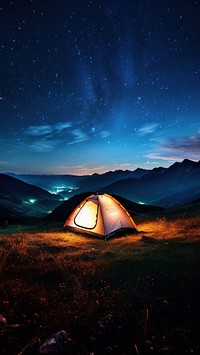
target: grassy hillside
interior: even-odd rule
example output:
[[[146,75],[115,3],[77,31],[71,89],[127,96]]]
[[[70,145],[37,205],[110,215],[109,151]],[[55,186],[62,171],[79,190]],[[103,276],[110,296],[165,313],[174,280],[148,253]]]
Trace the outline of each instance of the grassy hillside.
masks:
[[[198,216],[188,219],[161,219],[137,222],[139,234],[125,236],[107,241],[70,233],[48,231],[27,233],[18,232],[0,236],[0,275],[1,279],[0,306],[0,346],[2,354],[39,354],[39,346],[49,334],[64,330],[68,333],[68,338],[57,353],[63,354],[176,354],[199,353],[199,284],[200,268],[199,251],[200,225]]]
[[[33,218],[40,218],[44,217],[51,211],[60,204],[59,197],[52,194],[40,188],[26,183],[20,180],[4,174],[0,174],[0,226],[3,225],[17,222],[22,223]]]

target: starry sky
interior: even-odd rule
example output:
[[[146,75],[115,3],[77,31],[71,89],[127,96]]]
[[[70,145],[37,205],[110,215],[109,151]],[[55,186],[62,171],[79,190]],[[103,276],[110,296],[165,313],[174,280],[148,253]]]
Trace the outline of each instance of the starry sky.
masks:
[[[109,170],[121,169],[152,168],[158,166],[168,166],[177,161],[181,161],[186,158],[194,160],[200,160],[200,0],[59,0],[2,0],[0,6],[0,116],[0,171],[36,174],[82,174],[102,173]]]

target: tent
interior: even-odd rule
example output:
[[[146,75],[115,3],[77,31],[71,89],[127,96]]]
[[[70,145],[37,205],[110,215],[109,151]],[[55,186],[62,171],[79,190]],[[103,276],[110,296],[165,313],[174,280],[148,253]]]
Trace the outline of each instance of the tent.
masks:
[[[75,209],[71,214],[64,224],[64,228],[71,228],[75,231],[79,231],[88,233],[105,238],[106,239],[116,232],[120,230],[127,229],[132,229],[136,230],[136,226],[133,220],[128,212],[116,199],[111,196],[107,194],[93,194],[88,197],[79,205]]]

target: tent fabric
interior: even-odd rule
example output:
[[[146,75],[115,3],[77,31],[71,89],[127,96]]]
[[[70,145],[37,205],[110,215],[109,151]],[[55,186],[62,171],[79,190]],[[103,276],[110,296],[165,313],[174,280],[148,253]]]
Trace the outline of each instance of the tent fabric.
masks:
[[[136,226],[133,220],[128,212],[118,201],[108,194],[96,195],[93,194],[87,198],[79,205],[75,209],[71,214],[64,224],[64,228],[71,228],[78,231],[82,231],[88,233],[100,236],[106,239],[112,234],[120,230],[125,229],[132,229],[136,230]]]

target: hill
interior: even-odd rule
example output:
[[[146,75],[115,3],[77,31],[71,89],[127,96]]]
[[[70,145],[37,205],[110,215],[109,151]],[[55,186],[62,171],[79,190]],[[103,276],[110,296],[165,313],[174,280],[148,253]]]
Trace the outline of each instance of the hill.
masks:
[[[62,203],[62,204],[55,208],[55,210],[46,217],[46,220],[51,221],[59,221],[63,223],[69,216],[76,207],[87,197],[92,194],[94,193],[92,192],[86,192],[84,193],[78,194],[72,197],[68,200]],[[143,205],[137,204],[118,195],[111,195],[115,198],[126,208],[132,217],[133,217],[139,214],[142,214],[155,212],[159,213],[163,211],[164,209],[160,207],[147,205]]]
[[[23,221],[32,218],[36,218],[44,216],[51,210],[55,208],[60,202],[59,201],[58,196],[50,194],[50,193],[40,188],[26,183],[20,180],[4,174],[0,174],[0,223],[14,223]]]

